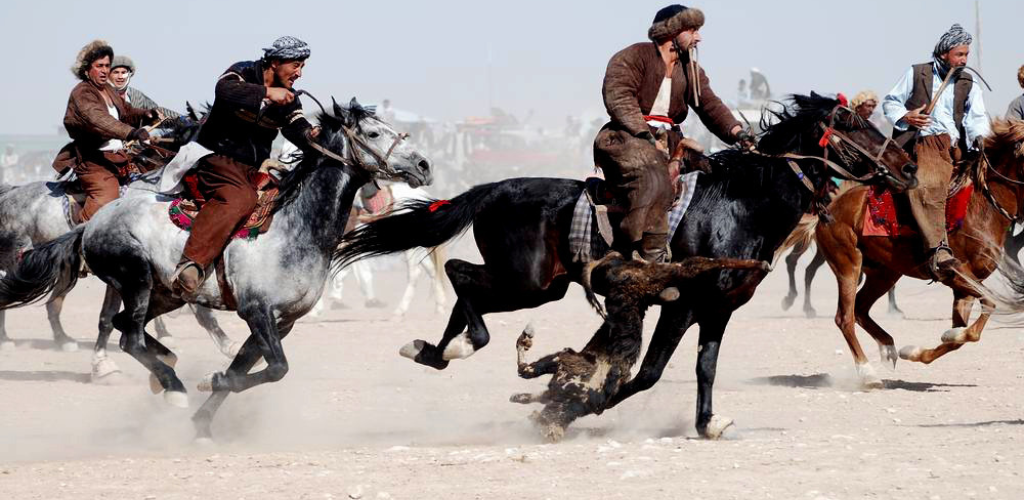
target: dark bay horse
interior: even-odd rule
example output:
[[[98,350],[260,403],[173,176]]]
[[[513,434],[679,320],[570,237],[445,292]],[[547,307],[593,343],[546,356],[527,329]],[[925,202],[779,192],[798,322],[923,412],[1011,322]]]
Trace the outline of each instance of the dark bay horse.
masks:
[[[949,234],[949,243],[962,265],[957,271],[958,276],[946,283],[954,292],[952,328],[941,335],[941,345],[931,349],[908,346],[896,351],[893,338],[869,316],[871,305],[902,276],[931,279],[918,237],[862,236],[867,187],[856,187],[837,197],[830,207],[835,221],[829,224],[809,224],[799,230],[807,234],[813,230],[819,249],[838,278],[839,302],[835,320],[847,342],[865,386],[879,389],[884,385],[874,373],[856,337],[855,323],[865,329],[879,345],[882,360],[895,363],[898,358],[925,363],[929,363],[968,342],[977,342],[995,304],[977,285],[995,270],[1001,257],[1010,224],[1020,211],[1024,192],[1024,122],[997,120],[992,123],[993,134],[985,140],[985,153],[969,172],[975,188],[961,229]],[[982,302],[982,312],[975,322],[967,326],[975,298]],[[866,277],[864,285],[857,291],[858,278],[863,270]]]
[[[467,357],[487,344],[490,337],[482,315],[531,308],[563,298],[570,283],[579,283],[585,263],[573,261],[568,239],[574,206],[584,188],[583,181],[548,178],[518,178],[478,186],[450,200],[415,201],[404,205],[395,215],[376,220],[347,235],[338,255],[343,262],[420,247],[433,248],[459,235],[471,225],[484,264],[474,264],[453,258],[444,265],[458,299],[439,345],[416,339],[402,348],[401,354],[425,365],[444,370],[451,359]],[[817,159],[796,159],[792,165],[786,159],[727,149],[708,158],[713,173],[699,176],[697,193],[670,244],[674,261],[693,256],[770,261],[820,194],[831,172]],[[698,383],[696,430],[703,436],[715,438],[732,422],[724,417],[712,417],[712,391],[720,342],[733,311],[748,301],[768,271],[750,270],[725,270],[706,273],[681,292],[682,298],[662,307],[660,319],[637,376],[623,384],[607,408],[655,384],[689,326],[700,323],[699,353],[696,370]],[[870,182],[885,182],[898,191],[916,184],[916,167],[905,153],[839,101],[813,94],[793,97],[790,109],[774,114],[778,121],[761,136],[759,150],[767,155],[794,154],[821,158],[827,148],[844,168]],[[823,132],[831,126],[839,133],[822,142]]]

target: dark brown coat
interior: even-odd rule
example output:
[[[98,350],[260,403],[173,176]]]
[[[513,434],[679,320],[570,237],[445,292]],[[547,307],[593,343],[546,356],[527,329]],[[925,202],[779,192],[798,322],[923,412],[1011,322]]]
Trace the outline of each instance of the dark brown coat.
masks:
[[[94,152],[106,141],[112,139],[126,140],[136,127],[140,126],[148,111],[131,106],[110,87],[106,85],[99,87],[88,81],[82,81],[73,88],[69,98],[63,125],[73,141],[62,148],[53,162],[52,167],[59,173],[63,173],[80,161],[79,155]],[[116,119],[108,113],[103,93],[105,93],[118,110],[120,119]]]
[[[643,42],[629,46],[613,56],[608,64],[602,90],[605,106],[613,122],[617,122],[634,135],[649,130],[643,116],[650,113],[665,74],[665,65],[656,45],[651,42]],[[700,87],[699,106],[694,101],[685,61],[681,60],[673,68],[669,117],[677,124],[684,121],[691,106],[710,131],[728,144],[734,143],[735,139],[730,132],[739,123],[728,108],[712,90],[704,70],[698,66]]]

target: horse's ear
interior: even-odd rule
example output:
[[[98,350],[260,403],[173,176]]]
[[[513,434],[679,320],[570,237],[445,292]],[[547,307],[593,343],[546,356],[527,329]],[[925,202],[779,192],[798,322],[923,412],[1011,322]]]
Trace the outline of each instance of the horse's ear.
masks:
[[[350,102],[349,104],[349,108],[352,109],[358,109],[362,107],[357,100],[356,97],[353,97]]]
[[[194,122],[198,122],[199,118],[194,109],[190,103],[190,102],[186,101],[186,107],[187,113],[190,119]]]
[[[337,103],[336,99],[332,96],[331,99],[332,99],[333,109],[336,116],[341,117],[344,113],[344,111],[341,106]]]

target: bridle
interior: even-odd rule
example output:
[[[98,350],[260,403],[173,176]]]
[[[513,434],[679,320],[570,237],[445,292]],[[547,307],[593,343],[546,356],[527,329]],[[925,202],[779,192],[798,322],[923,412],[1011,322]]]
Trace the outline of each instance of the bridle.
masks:
[[[346,156],[342,156],[321,145],[311,138],[307,138],[309,146],[323,155],[344,165],[358,168],[375,175],[380,173],[393,178],[399,174],[389,163],[390,157],[397,146],[410,136],[406,133],[398,133],[395,139],[385,153],[381,153],[373,148],[354,133],[353,129],[342,124],[341,129],[349,145],[346,149]],[[320,108],[325,115],[329,115],[319,100],[307,91],[298,89],[294,94],[296,98],[303,94],[310,97]],[[357,147],[371,156],[374,160],[372,164],[364,161],[356,151]]]
[[[1012,224],[1018,222],[1021,217],[1012,215],[996,200],[988,185],[987,178],[988,172],[992,172],[999,181],[1016,186],[1024,186],[1024,182],[1013,179],[994,169],[990,169],[991,164],[982,146],[979,154],[978,161],[979,163],[976,178],[976,182],[988,202],[1004,217]]]

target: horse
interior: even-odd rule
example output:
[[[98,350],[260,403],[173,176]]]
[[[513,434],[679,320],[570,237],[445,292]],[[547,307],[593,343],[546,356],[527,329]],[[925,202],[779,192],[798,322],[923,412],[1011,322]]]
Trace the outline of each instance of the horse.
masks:
[[[799,230],[806,237],[813,235],[820,251],[837,277],[839,292],[838,307],[835,320],[849,347],[862,383],[867,388],[881,388],[885,386],[875,374],[856,337],[855,324],[861,326],[878,344],[883,362],[895,363],[900,359],[928,364],[969,342],[977,342],[996,304],[993,298],[977,285],[996,269],[1011,224],[1021,211],[1024,192],[1024,122],[996,120],[992,123],[993,134],[985,139],[984,151],[973,164],[962,165],[974,186],[961,228],[949,233],[949,245],[962,264],[956,271],[956,277],[944,283],[954,291],[952,328],[942,334],[940,345],[930,350],[908,345],[896,351],[893,339],[869,314],[872,304],[902,276],[920,279],[932,279],[918,237],[862,236],[868,188],[856,187],[837,197],[830,207],[835,222],[824,224],[812,221]],[[968,327],[971,310],[976,297],[982,305],[981,315]],[[866,277],[864,283],[858,292],[857,283],[862,271]]]
[[[478,265],[454,258],[444,267],[458,297],[440,343],[435,346],[423,340],[412,340],[399,354],[427,366],[443,370],[451,360],[468,357],[488,343],[490,336],[482,317],[486,314],[536,307],[563,298],[570,284],[581,280],[585,263],[574,259],[568,243],[574,208],[585,188],[584,181],[550,178],[518,178],[477,186],[449,200],[420,200],[407,203],[394,215],[373,221],[347,235],[339,253],[342,262],[418,248],[433,248],[474,227],[474,237],[484,263]],[[867,122],[862,121],[840,100],[814,94],[792,96],[790,109],[770,113],[778,122],[765,127],[758,146],[762,153],[726,149],[706,159],[713,167],[710,174],[698,174],[697,189],[687,212],[670,242],[673,260],[693,256],[772,260],[810,206],[823,203],[829,170],[842,169],[842,175],[873,183],[885,183],[898,191],[916,185],[915,168],[908,155]],[[768,271],[724,270],[697,278],[680,299],[664,307],[637,377],[627,381],[608,403],[612,407],[635,393],[651,388],[660,376],[686,330],[694,323],[701,324],[697,370],[698,391],[696,427],[701,436],[715,438],[732,422],[726,418],[713,418],[711,397],[720,342],[733,311],[747,302]],[[613,249],[628,255],[624,236],[619,235],[610,249],[600,238],[595,243],[600,254]],[[618,138],[624,142],[636,139],[624,134]],[[836,161],[827,160],[830,151]]]
[[[10,186],[0,191],[0,271],[10,271],[17,263],[20,255],[26,250],[52,240],[72,229],[67,213],[67,191],[73,187],[71,180],[59,181],[39,181],[17,186]],[[98,380],[119,371],[118,366],[106,356],[106,340],[112,330],[110,319],[120,305],[120,299],[108,289],[99,324],[99,339],[95,345],[92,363],[92,380]],[[185,116],[162,122],[153,134],[161,133],[160,146],[173,150],[195,138],[199,121],[193,112],[190,118]],[[65,332],[60,319],[65,294],[54,294],[46,304],[47,313],[55,345],[68,352],[77,350],[79,344]],[[239,347],[220,329],[210,310],[196,306],[194,313],[198,321],[209,333],[222,353],[230,357]],[[5,311],[0,309],[0,349],[12,349],[15,343],[8,337],[5,327]],[[169,343],[172,339],[162,321],[158,321],[155,325],[159,337]],[[147,151],[143,150],[136,160],[145,161]]]
[[[193,417],[198,439],[212,439],[211,425],[215,414],[230,392],[240,392],[264,383],[280,381],[289,369],[281,343],[299,318],[306,314],[317,301],[330,271],[333,253],[339,245],[357,189],[373,179],[402,179],[415,186],[432,182],[430,162],[407,144],[397,132],[353,99],[346,108],[334,103],[334,114],[321,113],[318,119],[322,131],[297,166],[281,178],[272,227],[254,240],[233,239],[221,256],[223,272],[213,272],[196,293],[185,298],[172,290],[173,273],[188,235],[168,219],[169,198],[154,192],[118,199],[96,214],[89,222],[47,244],[27,252],[19,265],[0,281],[0,308],[38,299],[50,291],[61,292],[73,286],[82,259],[96,275],[121,295],[125,308],[114,316],[112,323],[121,333],[120,348],[146,367],[158,383],[167,404],[188,407],[186,388],[173,369],[178,357],[145,330],[146,323],[189,302],[220,310],[234,310],[248,325],[251,332],[226,371],[208,374],[198,385],[199,390],[213,392]],[[262,356],[267,367],[253,373],[248,373]]]

